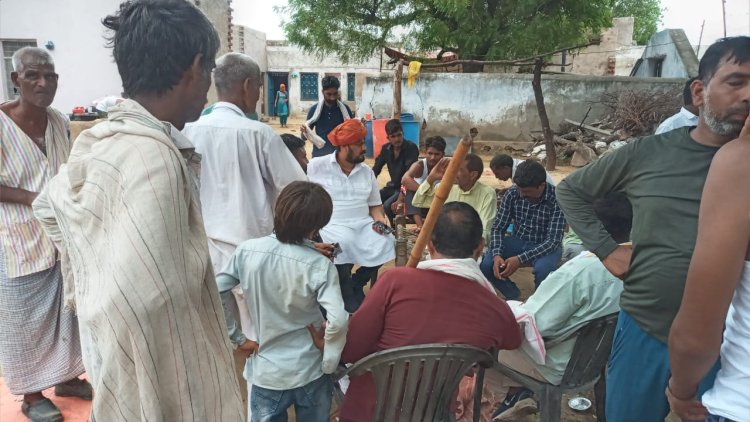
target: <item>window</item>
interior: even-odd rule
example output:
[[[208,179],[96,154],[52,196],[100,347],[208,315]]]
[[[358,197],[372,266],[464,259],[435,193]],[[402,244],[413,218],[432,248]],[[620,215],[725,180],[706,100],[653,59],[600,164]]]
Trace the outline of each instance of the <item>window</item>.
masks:
[[[347,101],[355,101],[355,91],[356,77],[355,73],[348,73],[347,76]]]
[[[318,101],[318,73],[300,73],[301,96],[301,100],[306,101]]]
[[[3,79],[6,87],[5,90],[8,100],[14,99],[18,94],[17,90],[13,84],[11,78],[11,73],[13,70],[12,57],[14,53],[24,47],[30,46],[34,47],[37,45],[36,41],[24,40],[0,40],[0,49],[2,50],[3,60]]]

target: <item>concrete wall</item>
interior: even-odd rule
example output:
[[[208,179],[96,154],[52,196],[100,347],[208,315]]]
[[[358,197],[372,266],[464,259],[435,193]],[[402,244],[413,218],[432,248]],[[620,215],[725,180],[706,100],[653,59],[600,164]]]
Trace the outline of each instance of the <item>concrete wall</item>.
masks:
[[[426,120],[426,129],[419,135],[422,139],[432,135],[459,136],[467,132],[472,126],[479,129],[483,141],[528,141],[532,132],[542,132],[531,83],[532,76],[519,74],[467,74],[445,73],[420,75],[413,89],[402,86],[402,111],[412,113],[418,121]],[[684,79],[609,77],[578,76],[572,75],[545,75],[542,79],[542,87],[547,111],[553,131],[567,118],[580,122],[589,106],[593,107],[586,122],[592,122],[608,111],[595,104],[604,92],[618,92],[626,89],[667,90],[684,85]],[[378,117],[390,117],[392,108],[393,96],[393,76],[385,73],[375,77],[367,78],[359,104],[358,117],[370,113]]]
[[[105,47],[104,30],[101,21],[105,16],[114,13],[119,7],[121,0],[0,0],[0,40],[35,40],[40,47],[51,41],[56,45],[50,52],[55,60],[56,70],[60,75],[59,86],[53,106],[68,114],[74,106],[90,106],[92,100],[108,95],[118,95],[122,92],[121,81],[109,49]],[[201,7],[217,26],[222,42],[222,51],[228,52],[229,0],[202,0]],[[4,82],[0,86],[0,101],[10,100]],[[4,66],[0,61],[0,71],[4,73]]]
[[[631,17],[613,18],[613,26],[603,31],[600,37],[600,44],[587,47],[578,51],[567,52],[566,63],[573,63],[565,68],[565,72],[575,74],[605,76],[609,75],[628,76],[634,64],[641,55],[643,49],[636,46],[633,37],[634,19]],[[558,54],[554,56],[554,63],[562,63],[562,55]],[[560,70],[555,68],[549,68],[553,70]]]
[[[654,70],[657,62],[662,59],[662,64],[661,77],[670,78],[681,78],[685,79],[697,75],[698,67],[698,60],[692,46],[689,42],[683,30],[679,29],[667,29],[658,32],[652,36],[642,56],[642,62],[633,75],[643,77],[654,76]]]
[[[259,66],[263,75],[268,71],[266,47],[267,38],[265,33],[242,25],[233,25],[233,35],[232,50],[241,53],[246,54],[255,59]],[[265,114],[264,102],[266,85],[261,90],[261,95],[256,108],[256,112]]]
[[[268,68],[268,72],[289,72],[290,111],[292,115],[306,115],[310,107],[318,101],[301,101],[300,74],[306,72],[318,73],[318,84],[320,88],[320,80],[328,73],[340,74],[341,88],[340,87],[341,97],[354,111],[359,101],[351,102],[347,101],[348,94],[347,87],[347,73],[355,73],[357,77],[355,84],[355,98],[358,98],[357,91],[361,92],[364,75],[379,75],[381,68],[381,55],[377,54],[362,63],[344,63],[332,56],[319,57],[304,52],[296,47],[277,41],[269,41],[266,49]],[[384,58],[382,62],[384,67],[388,58]],[[319,90],[319,100],[323,98]]]

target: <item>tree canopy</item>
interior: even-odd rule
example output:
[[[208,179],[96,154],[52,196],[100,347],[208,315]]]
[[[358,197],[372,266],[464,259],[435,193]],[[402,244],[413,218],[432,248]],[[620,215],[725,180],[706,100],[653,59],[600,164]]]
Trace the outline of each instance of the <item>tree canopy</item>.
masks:
[[[647,13],[650,17],[654,13],[651,4],[655,2],[659,14],[650,26],[639,26],[640,17],[636,16],[636,24],[645,35],[649,30],[653,32],[661,12],[657,0],[289,0],[288,5],[277,10],[283,18],[284,30],[288,40],[308,52],[321,55],[332,54],[347,62],[362,61],[386,46],[401,45],[408,51],[430,52],[434,51],[455,52],[463,59],[486,60],[514,59],[583,43],[610,25],[612,17],[620,13]]]

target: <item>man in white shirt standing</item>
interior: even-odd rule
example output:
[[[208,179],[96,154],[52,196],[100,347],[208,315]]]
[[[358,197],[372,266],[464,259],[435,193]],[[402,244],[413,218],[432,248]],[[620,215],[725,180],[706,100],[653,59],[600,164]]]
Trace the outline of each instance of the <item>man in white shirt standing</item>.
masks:
[[[670,131],[681,127],[690,126],[698,126],[699,114],[698,108],[693,103],[692,98],[691,85],[697,78],[690,78],[686,83],[683,90],[683,106],[678,113],[664,120],[656,129],[655,134],[658,134]]]
[[[219,101],[213,105],[212,112],[202,116],[194,123],[186,125],[183,132],[194,144],[196,152],[201,154],[200,187],[201,208],[214,272],[217,276],[225,266],[239,244],[247,240],[268,235],[273,232],[273,206],[282,189],[291,182],[306,179],[305,174],[279,136],[266,124],[246,118],[246,114],[254,112],[260,94],[261,76],[259,66],[251,57],[238,53],[229,53],[217,58],[214,79]],[[244,301],[242,290],[238,287],[234,291],[237,302],[241,306],[230,305],[239,313],[243,332],[251,339],[257,339],[253,323]]]
[[[388,220],[383,207],[376,178],[372,169],[363,163],[366,150],[364,141],[366,130],[363,124],[357,119],[349,119],[332,130],[328,135],[328,139],[336,148],[336,153],[314,158],[308,163],[308,175],[311,181],[321,184],[330,195],[333,201],[333,214],[329,223],[319,231],[323,241],[327,243],[338,243],[341,250],[335,257],[343,299],[347,312],[354,313],[364,299],[363,286],[376,276],[381,265],[395,258],[394,238],[377,227],[378,222],[388,226]],[[359,265],[358,270],[352,275],[353,265]]]

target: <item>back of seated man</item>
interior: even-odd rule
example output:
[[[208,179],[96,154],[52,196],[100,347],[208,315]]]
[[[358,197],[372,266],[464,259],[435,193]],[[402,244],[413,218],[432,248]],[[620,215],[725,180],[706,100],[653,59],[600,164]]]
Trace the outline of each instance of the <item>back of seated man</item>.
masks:
[[[396,207],[400,204],[405,207],[405,215],[412,217],[418,229],[420,229],[427,212],[427,208],[421,208],[413,206],[413,199],[419,187],[427,178],[430,172],[440,161],[445,156],[446,142],[441,136],[434,136],[425,139],[426,156],[413,163],[401,180],[405,193],[400,196],[396,204]]]
[[[483,249],[482,224],[478,214],[471,206],[459,201],[444,205],[439,216],[428,247],[433,260],[421,262],[417,268],[398,267],[387,271],[369,293],[362,305],[350,320],[349,331],[342,358],[344,362],[353,363],[373,353],[402,346],[436,343],[467,344],[486,349],[515,349],[521,344],[520,330],[507,304],[496,295],[489,282],[483,276],[476,261]],[[376,396],[371,376],[352,377],[341,409],[340,422],[371,421]]]
[[[610,273],[592,252],[575,257],[550,275],[538,289],[522,306],[533,315],[540,335],[546,339],[559,338],[571,333],[590,321],[619,311],[619,300],[623,287],[622,281]],[[556,385],[560,383],[572,353],[575,337],[546,348],[546,364],[538,365],[522,350],[500,352],[500,362],[533,378]],[[628,242],[632,223],[632,207],[626,196],[620,193],[612,193],[594,202],[594,211],[609,234],[619,243]],[[506,397],[493,416],[499,416],[498,420],[517,420],[524,412],[534,409],[531,391],[503,376],[501,385],[508,391]],[[506,391],[499,391],[501,396]]]
[[[565,219],[555,197],[555,187],[546,181],[546,172],[541,164],[533,160],[527,160],[518,166],[513,179],[514,185],[503,196],[491,232],[490,247],[481,264],[482,272],[502,293],[508,299],[518,299],[521,290],[509,279],[523,264],[533,266],[535,287],[539,286],[549,273],[556,269],[561,259]],[[513,233],[509,236],[504,236],[510,223],[514,225]]]
[[[697,126],[699,118],[699,110],[697,106],[693,104],[691,85],[697,78],[694,77],[687,80],[683,89],[683,107],[681,107],[680,111],[664,120],[656,129],[655,134],[660,134],[679,128],[687,126]]]
[[[404,140],[402,124],[399,119],[391,119],[386,123],[385,128],[388,140],[388,144],[384,145],[380,153],[376,159],[372,169],[376,177],[379,176],[384,166],[387,166],[390,178],[389,182],[380,190],[381,201],[390,220],[392,221],[394,217],[394,212],[391,205],[395,203],[400,196],[401,180],[406,172],[417,160],[419,156],[419,148],[416,143]]]

